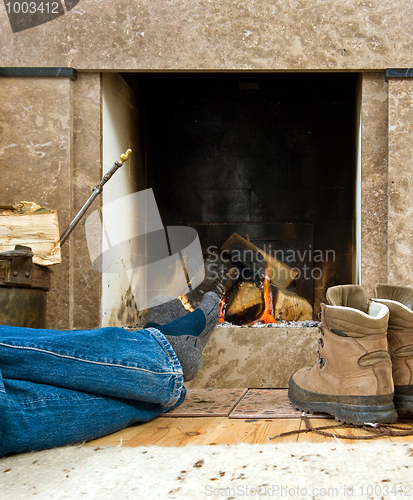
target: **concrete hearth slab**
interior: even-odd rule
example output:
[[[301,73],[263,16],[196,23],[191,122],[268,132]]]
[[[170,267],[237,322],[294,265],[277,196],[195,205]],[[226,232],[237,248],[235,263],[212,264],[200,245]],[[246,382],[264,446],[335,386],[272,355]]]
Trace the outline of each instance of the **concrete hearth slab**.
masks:
[[[203,361],[201,370],[195,379],[185,384],[189,388],[235,388],[239,387],[258,388],[287,388],[289,379],[292,373],[305,366],[312,366],[316,360],[316,352],[319,335],[318,328],[262,328],[216,327],[203,353]]]

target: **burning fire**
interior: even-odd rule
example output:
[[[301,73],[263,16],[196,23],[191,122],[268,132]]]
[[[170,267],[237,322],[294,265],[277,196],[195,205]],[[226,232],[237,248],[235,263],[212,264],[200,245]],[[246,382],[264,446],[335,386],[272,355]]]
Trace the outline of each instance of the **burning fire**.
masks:
[[[225,322],[224,315],[224,309],[226,297],[225,295],[224,298],[220,301],[219,305],[220,315],[219,322],[221,323]]]
[[[270,273],[271,269],[267,265],[266,274],[263,283],[263,290],[264,302],[265,306],[264,311],[258,321],[259,322],[263,322],[266,324],[273,323],[277,323],[272,313],[273,309],[273,297],[270,288]]]
[[[273,315],[274,303],[273,294],[270,285],[271,285],[270,276],[271,268],[267,267],[265,276],[263,280],[263,289],[264,309],[259,318],[251,322],[247,321],[238,324],[254,324],[262,322],[266,324],[273,323],[277,323]],[[224,324],[225,320],[225,309],[228,295],[227,293],[220,302],[219,306],[220,314],[219,322]]]

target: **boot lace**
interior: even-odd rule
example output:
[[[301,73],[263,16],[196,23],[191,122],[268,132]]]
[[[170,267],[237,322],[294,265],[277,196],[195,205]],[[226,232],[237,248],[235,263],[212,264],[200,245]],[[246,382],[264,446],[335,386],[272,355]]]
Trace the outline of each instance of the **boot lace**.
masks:
[[[337,439],[368,440],[385,437],[392,437],[413,436],[413,425],[411,420],[398,420],[399,425],[391,424],[382,424],[378,423],[373,425],[366,423],[362,426],[357,426],[353,424],[345,424],[341,423],[319,427],[312,427],[310,421],[304,413],[301,417],[305,424],[305,428],[301,428],[291,431],[286,432],[273,436],[269,437],[270,440],[275,438],[284,437],[289,435],[313,432],[320,435]],[[366,435],[355,434],[339,434],[333,429],[356,429],[365,431]],[[325,432],[328,430],[332,430],[332,432]]]
[[[319,368],[321,369],[324,367],[325,363],[325,361],[321,354],[320,349],[324,347],[324,332],[321,326],[319,327],[319,331],[321,335],[318,341],[318,346],[317,351]]]

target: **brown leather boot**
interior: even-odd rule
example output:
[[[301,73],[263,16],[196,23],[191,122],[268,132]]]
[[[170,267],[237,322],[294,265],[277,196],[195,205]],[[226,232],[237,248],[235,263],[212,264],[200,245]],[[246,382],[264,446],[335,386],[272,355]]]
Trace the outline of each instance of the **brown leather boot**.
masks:
[[[390,354],[393,367],[393,377],[395,389],[394,401],[399,417],[413,417],[413,301],[413,288],[388,285],[378,285],[374,291],[375,301],[386,305],[390,311],[388,330],[388,341]]]
[[[289,386],[289,399],[294,406],[303,411],[329,413],[338,420],[357,425],[362,425],[367,422],[378,423],[390,423],[398,419],[393,401],[394,389],[392,375],[392,367],[387,342],[387,331],[389,312],[387,306],[368,300],[365,290],[359,285],[343,285],[330,288],[326,294],[329,305],[321,304],[321,336],[319,343],[317,364],[311,368],[301,369],[291,376]]]

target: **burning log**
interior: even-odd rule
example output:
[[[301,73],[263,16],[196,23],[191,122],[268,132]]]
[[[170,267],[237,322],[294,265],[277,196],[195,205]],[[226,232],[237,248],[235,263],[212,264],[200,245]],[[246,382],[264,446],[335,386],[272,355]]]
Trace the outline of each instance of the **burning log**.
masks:
[[[275,323],[278,321],[304,321],[313,319],[313,310],[308,301],[293,292],[286,290],[281,290],[264,282],[263,287],[261,287],[255,282],[240,282],[235,285],[226,299],[226,303],[224,317],[225,321],[238,325],[248,325],[256,322]]]
[[[228,298],[228,306],[225,313],[225,320],[236,325],[240,325],[252,323],[261,315],[264,310],[264,300],[263,293],[255,283],[251,282],[243,282],[236,286],[232,289]]]
[[[273,293],[274,299],[274,315],[276,320],[287,321],[304,321],[313,319],[313,308],[307,300],[291,291],[279,289]]]
[[[276,259],[235,233],[222,245],[221,250],[226,252],[234,263],[239,262],[253,271],[254,275],[268,276],[272,284],[278,288],[285,289],[289,287],[299,272],[286,264]]]
[[[218,253],[211,254],[205,261],[205,279],[197,288],[180,297],[183,304],[188,311],[194,310],[200,303],[204,294],[209,291],[216,291],[222,300],[221,305],[221,318],[236,325],[246,325],[258,321],[266,323],[274,323],[278,320],[295,321],[312,319],[312,307],[305,299],[285,289],[292,283],[298,272],[282,262],[274,258],[237,234],[233,234],[224,244]]]

